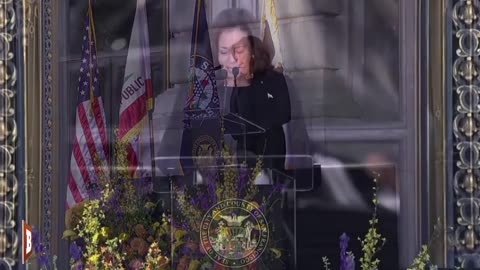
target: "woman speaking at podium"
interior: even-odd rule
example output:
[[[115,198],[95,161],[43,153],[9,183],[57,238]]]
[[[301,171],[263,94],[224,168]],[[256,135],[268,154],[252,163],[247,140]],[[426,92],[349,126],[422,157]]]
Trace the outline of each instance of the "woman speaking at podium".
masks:
[[[219,29],[215,39],[217,50],[218,62],[227,73],[225,81],[225,86],[233,89],[230,99],[230,111],[256,124],[265,129],[265,133],[259,134],[250,134],[245,137],[241,136],[233,136],[237,141],[237,155],[243,155],[246,149],[246,156],[264,156],[264,167],[284,170],[285,158],[286,153],[285,136],[282,125],[290,121],[291,117],[290,102],[287,84],[284,75],[274,69],[271,63],[272,57],[261,40],[251,34],[248,24],[253,22],[251,15],[244,9],[226,9],[217,16],[215,24]],[[249,161],[256,162],[254,158]]]

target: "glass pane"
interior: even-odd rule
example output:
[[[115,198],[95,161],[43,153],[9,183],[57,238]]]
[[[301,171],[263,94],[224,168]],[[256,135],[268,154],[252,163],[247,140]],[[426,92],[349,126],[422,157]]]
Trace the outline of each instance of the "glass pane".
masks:
[[[88,1],[62,2],[59,71],[61,124],[60,137],[59,182],[58,223],[81,238],[62,240],[55,235],[61,269],[67,269],[70,246],[81,253],[73,261],[96,267],[158,267],[162,265],[190,269],[318,269],[326,256],[336,270],[352,251],[358,268],[362,254],[362,245],[358,238],[365,238],[372,223],[386,240],[380,251],[380,269],[398,269],[409,264],[399,256],[411,247],[404,240],[410,226],[401,227],[401,207],[400,190],[406,190],[415,148],[407,143],[415,127],[405,114],[415,106],[410,88],[401,89],[400,49],[403,44],[399,37],[401,17],[398,0],[304,0],[294,4],[289,0],[277,0],[273,6],[262,6],[272,1],[230,1],[210,0],[146,1],[145,18],[138,14],[141,1],[92,1],[92,21],[88,21]],[[248,184],[241,182],[241,170],[253,178]],[[256,196],[239,195],[239,186]],[[64,199],[76,206],[66,211]],[[338,249],[347,239],[351,239],[347,249]],[[86,47],[96,44],[96,55]]]

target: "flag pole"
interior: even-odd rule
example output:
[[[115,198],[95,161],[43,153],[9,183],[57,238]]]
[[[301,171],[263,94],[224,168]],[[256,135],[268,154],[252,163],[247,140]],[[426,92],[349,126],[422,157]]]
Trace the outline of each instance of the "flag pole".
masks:
[[[150,147],[151,163],[152,177],[152,181],[155,181],[156,175],[156,169],[155,154],[154,149],[155,149],[154,145],[154,141],[153,122],[153,110],[149,110],[148,112],[150,135]]]
[[[145,93],[147,100],[147,109],[149,128],[150,146],[149,144],[150,151],[151,165],[151,169],[152,185],[156,177],[156,169],[154,140],[153,123],[154,101],[153,90],[150,71],[150,54],[148,33],[147,29],[148,25],[146,17],[147,16],[145,8],[146,8],[146,1],[142,1],[142,16],[140,16],[141,23],[144,28],[140,30],[142,37],[141,42],[144,42],[143,47],[143,57],[148,54],[147,63],[144,57],[144,69],[146,78],[145,83]],[[149,50],[145,51],[147,47]]]

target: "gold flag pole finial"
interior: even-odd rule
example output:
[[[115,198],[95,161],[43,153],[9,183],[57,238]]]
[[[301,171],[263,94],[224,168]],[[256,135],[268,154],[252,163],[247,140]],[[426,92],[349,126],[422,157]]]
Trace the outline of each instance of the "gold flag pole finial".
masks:
[[[88,35],[89,57],[89,69],[90,75],[89,79],[90,97],[90,109],[89,111],[90,115],[94,115],[95,98],[94,91],[94,87],[93,83],[92,78],[96,74],[96,70],[94,70],[94,66],[92,63],[92,54],[93,50],[92,49],[94,45],[95,41],[95,34],[93,20],[93,14],[92,9],[91,0],[89,0],[88,5],[88,12],[89,22]]]

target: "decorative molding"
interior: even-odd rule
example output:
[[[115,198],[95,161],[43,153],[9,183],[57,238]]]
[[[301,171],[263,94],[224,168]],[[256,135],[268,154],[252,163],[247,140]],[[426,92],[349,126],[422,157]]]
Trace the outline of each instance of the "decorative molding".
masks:
[[[445,71],[447,67],[446,58],[446,37],[451,37],[445,30],[446,20],[450,15],[444,11],[448,1],[422,1],[421,6],[421,44],[420,59],[422,59],[420,76],[421,90],[424,96],[424,103],[429,106],[422,106],[422,120],[421,125],[423,144],[422,151],[424,155],[420,164],[423,171],[422,178],[423,194],[428,194],[428,203],[423,207],[429,215],[422,215],[423,224],[422,243],[431,242],[430,254],[432,262],[440,268],[450,267],[448,257],[449,253],[447,231],[440,232],[438,228],[446,228],[450,227],[447,213],[452,207],[450,201],[453,190],[447,181],[447,164],[452,164],[447,158],[447,126],[450,121],[447,117],[447,111],[445,105],[451,92],[445,91],[447,83]]]
[[[43,109],[42,113],[43,119],[42,127],[43,133],[43,162],[42,166],[43,170],[42,177],[42,189],[43,196],[42,201],[43,205],[42,220],[42,232],[44,244],[47,252],[50,250],[52,231],[52,219],[51,215],[52,203],[52,172],[53,168],[52,159],[52,141],[53,133],[52,128],[53,124],[52,93],[52,82],[53,78],[52,71],[52,49],[53,45],[52,16],[52,0],[43,0],[42,14],[43,22],[42,20],[43,52],[43,91],[42,95],[43,103]]]
[[[17,92],[17,66],[16,61],[20,58],[15,54],[18,52],[17,47],[21,42],[18,33],[17,8],[21,8],[21,1],[5,0],[0,0],[0,41],[1,45],[0,54],[0,141],[0,187],[0,211],[3,217],[0,223],[0,269],[15,269],[19,265],[18,258],[19,245],[21,237],[17,234],[19,228],[17,219],[22,213],[18,205],[18,183],[16,173],[15,159],[17,135],[17,129],[15,99]]]
[[[448,87],[448,93],[452,93],[452,103],[448,105],[452,113],[452,122],[453,142],[452,141],[453,179],[448,179],[453,182],[455,207],[454,212],[454,234],[455,252],[454,250],[455,265],[463,267],[474,268],[480,267],[480,197],[479,181],[480,175],[480,133],[478,128],[480,124],[480,99],[479,60],[480,50],[479,41],[480,35],[478,15],[480,11],[480,2],[476,0],[457,0],[452,2],[451,13],[453,26],[452,50],[446,53],[451,53],[451,64],[453,75],[452,88]]]

